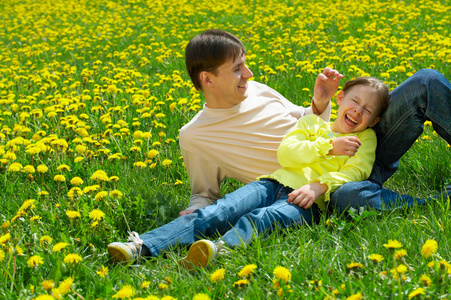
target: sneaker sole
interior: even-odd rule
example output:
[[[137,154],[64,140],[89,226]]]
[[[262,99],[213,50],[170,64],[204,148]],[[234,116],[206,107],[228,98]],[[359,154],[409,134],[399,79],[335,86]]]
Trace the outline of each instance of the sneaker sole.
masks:
[[[112,243],[107,246],[109,255],[111,259],[112,260],[116,263],[127,263],[133,261],[133,257],[130,257],[125,249],[122,248],[126,247],[128,247],[121,243]]]
[[[214,250],[213,250],[207,241],[201,241],[194,242],[189,249],[187,256],[181,260],[181,265],[188,270],[191,270],[197,267],[206,267],[213,258],[212,258]]]

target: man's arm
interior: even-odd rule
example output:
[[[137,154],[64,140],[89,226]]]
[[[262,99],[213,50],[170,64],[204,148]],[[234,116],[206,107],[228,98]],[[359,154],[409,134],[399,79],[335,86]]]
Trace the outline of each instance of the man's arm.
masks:
[[[340,81],[344,76],[336,70],[326,67],[323,72],[318,75],[315,83],[314,91],[314,95],[312,99],[312,105],[311,103],[313,113],[317,115],[321,115],[329,105],[330,99],[334,96],[338,89]]]

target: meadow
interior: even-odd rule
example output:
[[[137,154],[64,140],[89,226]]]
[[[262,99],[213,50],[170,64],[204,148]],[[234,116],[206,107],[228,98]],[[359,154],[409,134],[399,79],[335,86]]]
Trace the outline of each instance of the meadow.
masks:
[[[208,28],[224,29],[238,36],[247,48],[247,62],[256,80],[272,87],[296,104],[309,106],[315,77],[325,67],[335,68],[345,75],[344,82],[358,76],[376,76],[393,89],[421,68],[434,68],[451,80],[451,4],[447,0],[388,1],[310,0],[194,1],[182,0],[73,0],[59,1],[3,0],[0,6],[0,299],[329,299],[451,299],[451,210],[448,198],[431,199],[426,205],[381,212],[369,210],[342,215],[335,213],[324,215],[319,224],[277,232],[265,239],[258,239],[248,247],[234,249],[232,255],[222,256],[211,266],[190,273],[178,265],[178,260],[186,254],[186,247],[177,247],[156,258],[141,259],[134,265],[112,265],[105,248],[109,242],[126,241],[128,231],[145,232],[168,222],[187,206],[190,194],[189,182],[178,145],[178,132],[203,106],[203,96],[193,88],[184,66],[184,48],[192,37]],[[385,184],[389,189],[423,198],[437,195],[451,180],[451,148],[435,132],[430,122],[425,122],[425,131],[401,161],[399,171]],[[223,192],[233,191],[241,184],[229,179],[223,186]],[[332,98],[333,114],[337,106]]]

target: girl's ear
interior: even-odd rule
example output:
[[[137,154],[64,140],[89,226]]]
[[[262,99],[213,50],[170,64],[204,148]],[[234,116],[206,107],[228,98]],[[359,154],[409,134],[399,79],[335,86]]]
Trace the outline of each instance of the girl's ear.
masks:
[[[211,73],[206,71],[202,71],[199,76],[201,81],[204,86],[211,86],[213,84],[211,76],[212,75]]]
[[[372,128],[373,127],[380,121],[380,117],[377,117],[368,127]]]
[[[340,105],[342,101],[342,100],[344,97],[344,92],[341,90],[337,96],[337,100],[336,101],[338,105]]]

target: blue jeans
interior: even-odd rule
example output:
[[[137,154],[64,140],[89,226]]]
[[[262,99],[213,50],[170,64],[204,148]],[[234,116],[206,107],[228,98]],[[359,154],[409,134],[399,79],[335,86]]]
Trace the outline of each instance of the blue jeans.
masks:
[[[431,121],[435,131],[451,145],[451,83],[441,74],[434,70],[423,69],[413,75],[390,93],[390,102],[389,107],[377,125],[373,128],[376,132],[378,140],[375,163],[370,178],[362,182],[352,182],[344,184],[331,195],[331,206],[343,212],[350,208],[368,207],[380,210],[388,210],[401,207],[408,207],[418,204],[423,204],[428,200],[416,198],[408,195],[400,195],[383,187],[383,183],[397,170],[400,158],[404,155],[421,134],[423,130],[423,125],[426,120]]]
[[[227,195],[222,199],[217,200],[215,204],[196,210],[191,214],[180,217],[156,229],[139,236],[153,257],[159,255],[161,251],[177,245],[189,245],[200,239],[222,235],[222,239],[228,246],[233,247],[243,243],[248,245],[255,236],[272,232],[278,226],[286,228],[306,223],[311,225],[315,219],[319,219],[319,207],[315,205],[309,209],[304,209],[287,202],[288,195],[292,190],[273,180],[264,179],[252,182]]]

